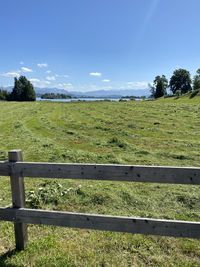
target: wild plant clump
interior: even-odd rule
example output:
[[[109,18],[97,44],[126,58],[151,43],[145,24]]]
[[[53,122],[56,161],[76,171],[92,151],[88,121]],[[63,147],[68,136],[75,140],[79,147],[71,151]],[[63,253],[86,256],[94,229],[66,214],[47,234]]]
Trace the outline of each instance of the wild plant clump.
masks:
[[[79,185],[78,188],[64,188],[63,185],[56,181],[46,181],[42,183],[41,183],[37,189],[35,190],[31,190],[27,193],[26,197],[26,201],[27,205],[31,208],[40,208],[45,205],[54,205],[56,206],[62,202],[64,197],[73,192],[79,194],[80,189]]]

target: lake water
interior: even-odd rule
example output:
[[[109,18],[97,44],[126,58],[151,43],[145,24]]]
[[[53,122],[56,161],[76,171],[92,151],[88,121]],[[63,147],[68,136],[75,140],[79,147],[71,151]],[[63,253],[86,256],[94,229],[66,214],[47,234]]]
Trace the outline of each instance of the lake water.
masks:
[[[44,101],[59,102],[72,102],[87,101],[106,101],[104,100],[113,101],[118,101],[121,99],[119,98],[79,98],[63,99],[42,99],[39,97],[37,97],[36,100],[39,101]],[[122,99],[125,100],[130,101],[130,99]],[[139,99],[134,99],[137,100],[141,100]]]

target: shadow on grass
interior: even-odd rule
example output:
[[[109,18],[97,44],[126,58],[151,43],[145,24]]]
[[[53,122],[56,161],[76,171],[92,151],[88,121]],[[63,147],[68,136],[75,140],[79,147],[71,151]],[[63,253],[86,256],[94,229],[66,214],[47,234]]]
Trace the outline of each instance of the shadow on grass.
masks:
[[[13,256],[17,254],[18,251],[15,249],[8,251],[5,253],[1,255],[0,256],[0,267],[16,267],[19,265],[7,263],[6,261]]]

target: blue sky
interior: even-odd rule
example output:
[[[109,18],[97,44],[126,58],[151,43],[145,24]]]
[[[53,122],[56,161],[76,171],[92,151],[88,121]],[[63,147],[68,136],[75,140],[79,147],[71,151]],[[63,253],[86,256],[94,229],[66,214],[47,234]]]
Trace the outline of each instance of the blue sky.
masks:
[[[68,90],[86,91],[102,89],[139,89],[146,88],[149,82],[153,80],[155,76],[165,74],[169,79],[175,68],[183,67],[189,70],[192,76],[200,65],[200,0],[27,0],[0,0],[0,85],[4,86],[12,85],[14,76],[24,75],[32,81],[35,86],[42,87],[56,87]]]

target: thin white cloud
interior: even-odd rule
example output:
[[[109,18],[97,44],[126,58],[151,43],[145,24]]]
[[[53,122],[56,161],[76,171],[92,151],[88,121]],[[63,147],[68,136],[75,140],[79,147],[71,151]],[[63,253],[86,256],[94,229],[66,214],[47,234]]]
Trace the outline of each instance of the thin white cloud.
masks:
[[[145,81],[129,81],[131,82],[127,82],[126,85],[123,86],[127,89],[147,89],[148,87],[149,82]]]
[[[33,70],[27,67],[21,67],[21,71],[24,72],[33,72]]]
[[[4,77],[9,78],[19,77],[20,76],[19,72],[15,71],[9,71],[11,72],[1,73],[0,76]]]
[[[48,64],[46,63],[39,63],[36,65],[40,68],[44,68],[48,67]]]
[[[55,74],[55,77],[64,78],[69,78],[69,75],[64,75],[66,74],[61,75],[59,74]]]
[[[74,89],[73,85],[70,83],[60,83],[56,85],[57,88],[66,90],[70,90]]]
[[[100,85],[92,84],[80,84],[76,86],[76,90],[79,91],[85,92],[88,91],[104,90],[109,90],[116,89],[115,87],[113,88],[114,87],[109,84],[108,86],[108,84],[99,86]]]
[[[83,84],[79,84],[75,87],[77,91],[81,91],[85,92],[87,91],[106,90],[137,90],[148,89],[148,83],[150,82],[144,81],[137,81],[119,82],[114,82],[110,81],[109,83],[107,82],[100,84],[102,85],[93,84],[95,83]]]
[[[55,81],[57,79],[53,76],[48,76],[47,75],[46,80],[51,81]]]
[[[91,76],[100,77],[102,76],[102,73],[98,72],[92,72],[88,74]]]
[[[20,61],[20,65],[24,65],[24,62],[22,61]]]
[[[40,81],[40,80],[36,78],[32,78],[29,80],[33,83],[41,82]]]
[[[48,86],[52,83],[51,82],[38,79],[39,78],[31,78],[30,80],[35,87],[43,88]]]
[[[46,73],[48,73],[48,74],[52,72],[51,70],[47,70]]]
[[[103,79],[102,82],[110,82],[110,79]]]

